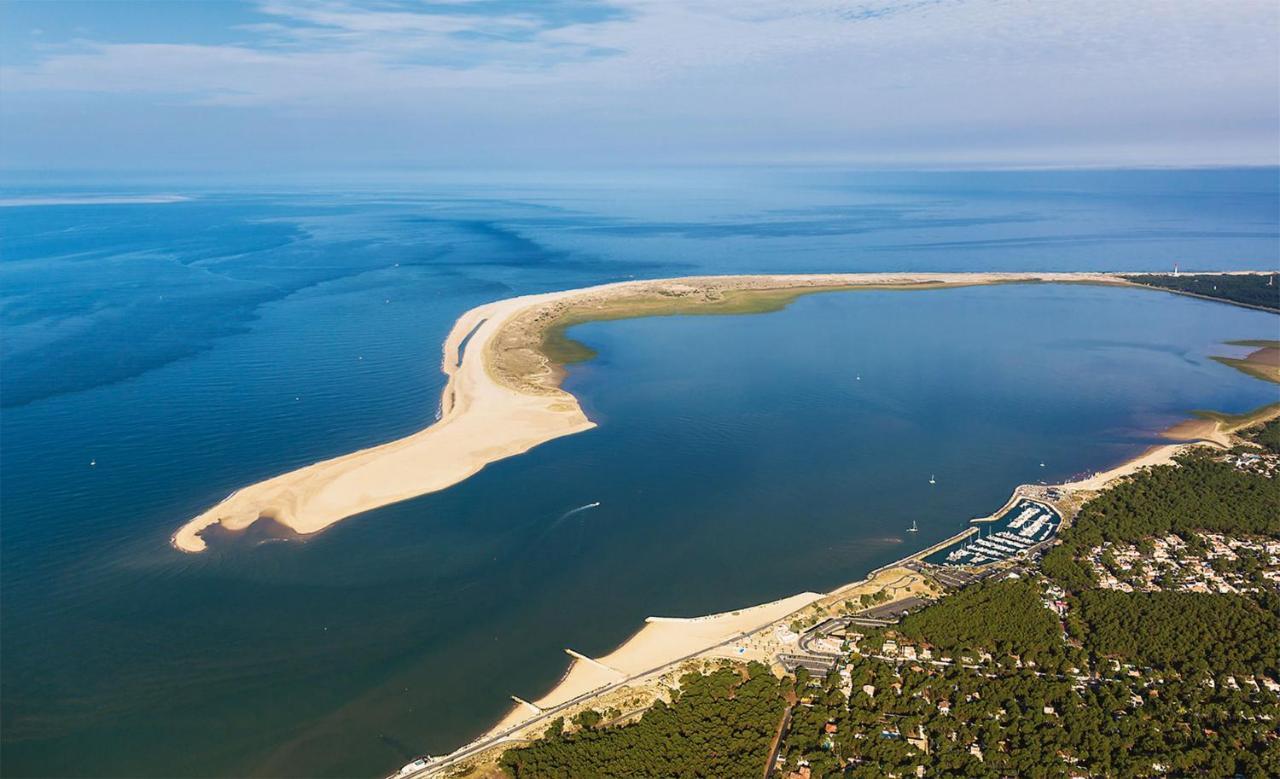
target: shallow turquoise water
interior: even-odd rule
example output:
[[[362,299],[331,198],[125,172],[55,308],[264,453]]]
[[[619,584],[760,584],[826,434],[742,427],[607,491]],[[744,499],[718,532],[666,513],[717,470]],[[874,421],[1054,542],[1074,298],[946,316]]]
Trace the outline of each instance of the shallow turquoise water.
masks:
[[[1237,412],[1278,398],[1275,388],[1207,360],[1225,339],[1277,337],[1276,316],[1156,293],[1083,287],[1025,286],[903,293],[866,292],[813,295],[776,314],[740,317],[680,317],[583,325],[573,331],[601,356],[573,370],[568,383],[601,427],[492,466],[456,488],[358,517],[303,543],[234,542],[193,558],[167,548],[172,529],[237,486],[305,463],[406,434],[429,423],[438,407],[440,342],[458,313],[490,299],[631,277],[742,271],[1060,269],[1275,267],[1277,260],[1275,171],[1207,174],[1025,174],[879,177],[805,176],[372,190],[364,193],[201,193],[190,203],[2,209],[1,512],[3,770],[8,775],[377,775],[417,753],[448,751],[503,713],[510,693],[536,698],[565,670],[563,647],[605,653],[652,614],[697,615],[848,581],[999,506],[1018,481],[1059,478],[1116,462],[1149,444],[1151,433],[1200,406]]]

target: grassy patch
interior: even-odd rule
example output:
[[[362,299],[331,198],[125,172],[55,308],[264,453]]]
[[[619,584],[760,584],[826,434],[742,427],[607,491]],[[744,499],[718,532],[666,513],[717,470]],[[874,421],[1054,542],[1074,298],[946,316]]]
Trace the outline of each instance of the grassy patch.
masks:
[[[1233,358],[1214,356],[1210,358],[1224,365],[1234,368],[1257,378],[1274,383],[1280,383],[1280,368],[1251,360],[1247,358]]]
[[[914,290],[953,287],[958,285],[933,282],[921,282],[914,284],[855,285],[724,290],[713,297],[701,295],[672,295],[650,292],[614,299],[605,304],[581,304],[568,307],[545,329],[540,349],[554,364],[562,366],[591,359],[595,356],[594,350],[568,336],[566,331],[575,326],[591,322],[625,320],[645,317],[678,316],[745,315],[777,312],[784,309],[799,297],[817,293],[870,290]]]
[[[1195,417],[1218,422],[1229,431],[1245,428],[1269,419],[1280,413],[1280,403],[1272,403],[1241,414],[1229,414],[1221,412],[1205,410],[1199,410],[1192,412]]]

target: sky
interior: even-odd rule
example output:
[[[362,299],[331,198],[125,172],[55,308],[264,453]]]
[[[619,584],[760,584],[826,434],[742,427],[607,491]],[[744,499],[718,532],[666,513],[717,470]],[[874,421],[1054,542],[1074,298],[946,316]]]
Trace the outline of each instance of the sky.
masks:
[[[152,0],[0,1],[0,169],[31,171],[387,171],[450,168],[549,168],[687,165],[840,165],[866,167],[963,167],[1276,165],[1280,158],[1280,4],[1270,0],[687,0],[244,0]]]

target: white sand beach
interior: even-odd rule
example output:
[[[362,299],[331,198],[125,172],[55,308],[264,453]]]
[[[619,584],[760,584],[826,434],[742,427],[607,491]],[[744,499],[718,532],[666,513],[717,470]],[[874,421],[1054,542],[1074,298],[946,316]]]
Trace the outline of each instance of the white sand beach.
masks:
[[[609,654],[598,658],[588,658],[576,654],[568,672],[553,689],[532,703],[541,709],[551,709],[593,692],[657,671],[740,636],[763,628],[800,610],[824,596],[817,593],[807,592],[767,603],[724,613],[692,618],[650,617],[642,628]],[[526,706],[517,705],[482,738],[520,726],[523,722],[534,719],[538,716]]]

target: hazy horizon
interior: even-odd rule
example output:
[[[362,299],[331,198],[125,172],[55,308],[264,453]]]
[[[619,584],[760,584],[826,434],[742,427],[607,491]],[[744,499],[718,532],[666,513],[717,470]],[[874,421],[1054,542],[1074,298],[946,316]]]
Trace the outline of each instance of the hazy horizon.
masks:
[[[1058,4],[906,0],[717,3],[558,0],[534,5],[498,0],[430,2],[367,0],[141,3],[103,2],[9,2],[0,7],[0,168],[18,173],[332,175],[484,169],[542,170],[707,166],[832,166],[862,169],[1149,168],[1254,167],[1280,165],[1280,8],[1269,2],[1162,2]]]

